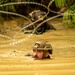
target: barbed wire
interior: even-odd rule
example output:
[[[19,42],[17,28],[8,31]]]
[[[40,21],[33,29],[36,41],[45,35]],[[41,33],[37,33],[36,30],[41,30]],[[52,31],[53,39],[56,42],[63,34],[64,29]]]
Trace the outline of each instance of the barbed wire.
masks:
[[[48,21],[58,17],[62,15],[63,15],[63,13],[58,15],[57,15],[53,17],[47,19],[42,22],[35,28],[31,34],[30,34],[25,38],[18,40],[20,41],[15,41],[11,43],[5,45],[1,45],[0,47],[5,47],[13,45],[15,45],[24,41],[30,38],[39,26],[40,26],[44,23]],[[44,5],[39,3],[33,2],[21,2],[9,3],[0,5],[0,7],[11,5],[14,5],[19,4],[17,5],[22,4],[34,4],[39,5],[45,7],[48,11],[46,15],[43,17],[46,17],[49,13],[50,11],[54,13],[58,13],[54,11],[53,11],[49,8],[52,3],[54,0],[51,0],[53,1],[49,3],[48,7],[47,7]],[[24,27],[15,34],[13,40],[15,40],[15,38],[19,32],[28,27],[38,22],[41,18],[40,19],[36,21],[31,23],[28,25]],[[2,13],[11,14],[12,15],[16,15],[24,18],[30,21],[28,18],[22,15],[15,13],[3,11],[0,11]],[[75,48],[75,45],[70,45],[72,46],[66,46],[62,47],[64,46],[60,47],[53,47],[58,49],[69,48],[73,48],[71,47]],[[11,38],[7,36],[1,35],[3,37],[11,39]]]
[[[0,10],[0,13],[8,14],[13,15],[15,15],[23,18],[29,20],[27,21],[32,22],[29,18],[20,14],[11,12],[3,11]]]
[[[43,17],[42,18],[46,17],[49,13],[49,9],[44,5],[39,3],[33,2],[17,2],[13,3],[9,3],[0,5],[0,7],[11,5],[20,4],[34,4],[42,6],[47,9],[48,9],[48,10],[47,14]],[[15,41],[15,36],[21,31],[26,28],[34,24],[39,21],[40,21],[41,17],[40,19],[28,25],[29,26],[24,27],[14,35],[14,39]],[[15,15],[13,14],[17,15],[19,15],[14,13],[8,12],[2,12],[5,13],[11,14]],[[25,16],[20,15],[19,16],[23,17]]]
[[[53,0],[51,0],[48,5],[48,8],[50,8],[51,4],[55,1]]]
[[[49,18],[45,20],[39,24],[38,25],[33,31],[32,33],[34,33],[36,30],[38,28],[43,24],[48,21],[58,17],[62,15],[56,15],[56,16]]]
[[[6,38],[12,40],[14,39],[10,37],[2,34],[0,34],[1,37]]]
[[[34,24],[39,21],[40,21],[40,19],[30,24],[29,25],[24,27],[19,31],[15,34],[13,39],[15,42],[11,43],[7,45],[4,45],[0,46],[0,47],[4,47],[12,45],[14,45],[28,39],[29,38],[32,34],[28,36],[28,38],[22,39],[16,42],[16,41],[15,40],[16,35],[21,31],[26,28]],[[24,3],[33,4],[40,5],[46,8],[47,9],[48,9],[48,11],[46,15],[43,17],[46,17],[49,13],[49,9],[45,6],[45,5],[33,2],[17,2],[15,3],[9,3],[1,5],[0,6],[1,7],[9,5],[18,4],[26,4]],[[2,11],[0,11],[2,13],[10,14],[19,16],[25,18],[27,17],[25,17],[22,15],[10,12]],[[29,18],[27,18],[27,19],[28,19]]]

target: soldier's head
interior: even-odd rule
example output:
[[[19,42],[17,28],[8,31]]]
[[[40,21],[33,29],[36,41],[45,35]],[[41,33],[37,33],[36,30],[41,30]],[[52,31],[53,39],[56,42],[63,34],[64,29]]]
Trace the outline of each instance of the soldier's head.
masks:
[[[39,20],[39,22],[44,20],[44,16],[46,15],[46,12],[39,10],[35,10],[30,13],[29,14],[30,19],[34,22],[34,21]]]
[[[34,59],[46,59],[50,58],[50,54],[52,54],[53,50],[51,45],[45,42],[41,42],[43,41],[39,42],[36,42],[33,47],[33,55]]]

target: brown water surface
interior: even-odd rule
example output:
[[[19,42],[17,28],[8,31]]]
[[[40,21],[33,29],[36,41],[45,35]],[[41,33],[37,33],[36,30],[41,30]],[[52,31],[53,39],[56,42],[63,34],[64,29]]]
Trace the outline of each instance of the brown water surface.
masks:
[[[16,35],[15,40],[18,41],[20,40],[22,41],[19,42],[21,43],[17,42],[19,44],[14,45],[13,44],[9,46],[3,47],[1,47],[3,44],[3,46],[13,42],[14,41],[6,38],[0,37],[0,70],[0,75],[75,75],[75,30],[71,29],[70,29],[65,28],[64,30],[64,27],[58,23],[56,26],[56,21],[53,22],[53,23],[57,29],[56,31],[52,30],[50,30],[45,33],[41,35],[39,35],[33,34],[33,35],[28,38],[28,37],[27,36],[31,34],[23,34],[23,32],[20,32]],[[43,40],[47,41],[52,45],[53,49],[53,55],[51,55],[51,58],[53,59],[47,60],[34,60],[34,59],[30,57],[26,57],[25,54],[28,53],[32,53],[32,45],[38,40]],[[13,35],[17,32],[15,31],[11,31],[13,32],[6,31],[9,33],[5,35],[12,37],[10,38],[13,38]],[[20,39],[22,39],[26,38],[26,37],[29,39],[23,40]]]

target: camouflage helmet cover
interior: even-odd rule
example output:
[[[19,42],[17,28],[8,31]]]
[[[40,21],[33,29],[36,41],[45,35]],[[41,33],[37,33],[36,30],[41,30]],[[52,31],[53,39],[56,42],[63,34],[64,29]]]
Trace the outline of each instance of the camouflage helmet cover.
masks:
[[[44,17],[46,14],[46,12],[39,10],[36,10],[32,11],[30,14],[29,12],[29,17],[30,17],[32,21],[39,20],[39,21],[43,21],[45,17]]]
[[[38,50],[47,50],[51,55],[53,51],[53,50],[51,45],[45,42],[36,42],[33,47],[33,49]]]

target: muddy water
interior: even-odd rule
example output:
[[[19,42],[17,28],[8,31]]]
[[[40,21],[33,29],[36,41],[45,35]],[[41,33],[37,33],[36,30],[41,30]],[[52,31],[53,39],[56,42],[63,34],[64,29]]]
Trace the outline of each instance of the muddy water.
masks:
[[[27,36],[31,34],[23,34],[21,31],[18,35],[17,33],[15,40],[18,41],[21,39],[27,38],[29,39],[23,40],[22,40],[15,45],[11,44],[10,46],[1,47],[2,46],[6,45],[13,42],[12,40],[6,38],[0,37],[0,63],[0,75],[75,75],[75,34],[75,30],[67,29],[59,29],[55,31],[52,30],[48,31],[45,33],[41,35],[35,35],[35,34],[31,36],[28,38]],[[52,45],[53,49],[53,55],[51,55],[51,58],[53,59],[47,60],[34,60],[33,58],[25,56],[26,53],[32,53],[32,45],[38,40],[43,40],[47,41]],[[11,31],[12,35],[15,33],[16,32],[12,33]],[[10,36],[12,37],[14,36]]]

